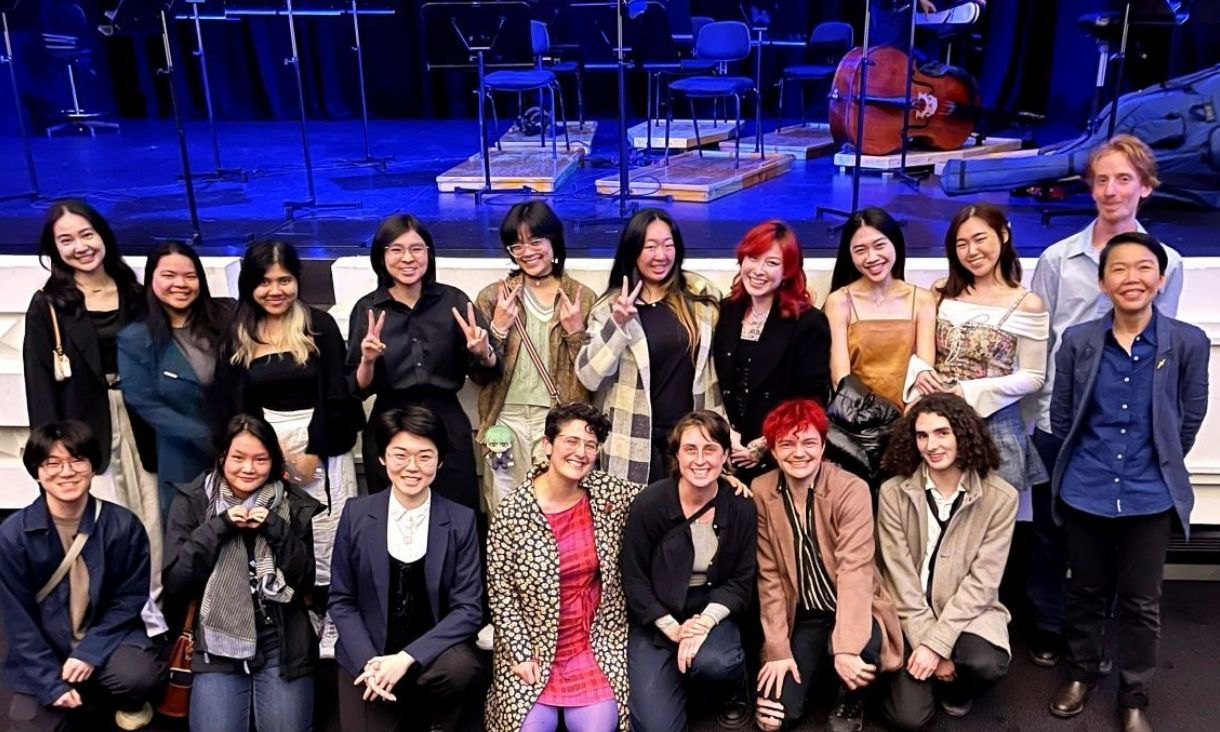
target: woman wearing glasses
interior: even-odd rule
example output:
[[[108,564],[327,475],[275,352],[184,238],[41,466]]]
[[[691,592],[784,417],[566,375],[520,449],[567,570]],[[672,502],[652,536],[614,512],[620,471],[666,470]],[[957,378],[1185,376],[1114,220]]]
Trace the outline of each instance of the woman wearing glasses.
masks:
[[[483,385],[478,400],[480,423],[478,441],[490,451],[491,467],[484,471],[484,500],[492,513],[506,492],[521,483],[534,463],[544,459],[542,441],[546,415],[553,403],[587,402],[590,394],[575,376],[575,360],[584,340],[586,319],[595,297],[594,292],[564,272],[566,249],[562,224],[550,207],[539,200],[513,205],[500,226],[500,240],[516,266],[505,279],[485,287],[476,300],[477,310],[489,320],[491,337],[502,350],[505,365],[499,377]],[[502,437],[509,437],[508,458],[504,458]]]
[[[427,407],[443,421],[449,440],[446,459],[435,480],[436,491],[452,501],[476,510],[479,506],[471,423],[456,397],[469,375],[476,383],[485,383],[502,375],[501,360],[490,337],[487,321],[462,291],[436,281],[436,256],[431,234],[417,218],[409,214],[394,214],[383,220],[372,240],[370,258],[379,286],[356,302],[350,318],[347,366],[359,397],[376,396],[369,425],[390,408],[413,405]],[[367,429],[363,441],[364,464],[370,493],[384,490],[391,485],[378,456],[374,436]]]

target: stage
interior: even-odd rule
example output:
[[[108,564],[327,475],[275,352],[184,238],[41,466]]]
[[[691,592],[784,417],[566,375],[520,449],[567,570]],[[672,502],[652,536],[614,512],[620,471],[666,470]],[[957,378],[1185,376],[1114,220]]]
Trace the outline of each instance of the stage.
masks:
[[[417,214],[430,225],[443,256],[502,256],[496,228],[510,205],[526,196],[499,192],[477,206],[472,195],[437,192],[436,177],[477,151],[477,126],[473,120],[372,120],[371,149],[375,156],[393,156],[385,170],[345,163],[364,155],[358,122],[313,122],[310,127],[319,201],[359,203],[358,209],[326,211],[285,223],[283,201],[306,196],[298,126],[290,122],[221,122],[218,133],[225,167],[244,169],[249,179],[196,182],[205,255],[238,255],[250,239],[276,237],[295,242],[307,258],[328,260],[354,253],[368,242],[381,216],[402,210]],[[158,238],[189,238],[191,233],[173,124],[168,121],[121,121],[121,133],[86,137],[32,138],[41,187],[45,197],[82,196],[99,208],[115,228],[126,253],[145,253]],[[840,174],[829,151],[818,158],[794,160],[788,173],[707,203],[663,203],[680,223],[691,257],[730,256],[737,239],[751,226],[770,216],[784,219],[796,227],[808,257],[833,257],[838,235],[829,230],[835,220],[814,221],[816,206],[850,207],[850,175]],[[865,172],[862,179],[861,204],[883,206],[903,220],[911,256],[941,257],[944,226],[959,207],[980,199],[997,203],[1009,210],[1021,256],[1034,257],[1049,244],[1085,226],[1088,212],[1054,217],[1047,226],[1040,221],[1044,209],[1088,209],[1092,203],[1086,193],[1052,204],[1000,194],[951,198],[942,193],[935,177],[914,188],[896,179]],[[566,224],[569,256],[610,257],[621,229],[616,202],[596,193],[595,180],[617,175],[616,123],[601,118],[591,153],[548,200]],[[1220,256],[1220,213],[1153,204],[1140,217],[1150,230],[1188,256]],[[0,253],[33,253],[47,200],[16,199],[0,202]],[[0,160],[6,161],[0,180],[0,197],[23,190],[26,182],[19,137],[0,136]],[[194,172],[207,174],[212,158],[206,123],[191,122],[186,126]],[[752,128],[748,125],[742,151],[753,150]]]

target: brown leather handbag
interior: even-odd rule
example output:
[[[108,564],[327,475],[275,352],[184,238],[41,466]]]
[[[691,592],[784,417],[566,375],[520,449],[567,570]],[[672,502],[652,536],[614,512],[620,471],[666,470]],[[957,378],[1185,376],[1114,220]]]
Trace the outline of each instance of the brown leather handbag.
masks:
[[[182,719],[188,717],[193,675],[191,668],[191,661],[194,649],[193,628],[197,602],[192,600],[186,611],[184,626],[172,649],[169,661],[169,679],[163,696],[157,707],[157,713],[169,718]]]

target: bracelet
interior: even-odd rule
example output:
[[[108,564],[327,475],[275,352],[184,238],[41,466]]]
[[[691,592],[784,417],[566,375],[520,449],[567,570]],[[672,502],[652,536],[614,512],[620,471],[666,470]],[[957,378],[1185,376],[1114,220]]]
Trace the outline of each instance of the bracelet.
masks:
[[[494,337],[502,341],[507,339],[509,333],[499,331],[493,323],[489,323],[488,332]]]

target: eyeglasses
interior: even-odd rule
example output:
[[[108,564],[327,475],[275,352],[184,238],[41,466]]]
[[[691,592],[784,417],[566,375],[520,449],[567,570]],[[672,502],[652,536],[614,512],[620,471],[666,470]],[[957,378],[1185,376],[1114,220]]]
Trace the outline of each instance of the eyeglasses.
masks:
[[[543,249],[550,241],[541,237],[530,238],[527,242],[515,242],[507,247],[508,252],[514,257],[518,256],[525,250],[527,246],[531,249],[537,251]]]
[[[385,251],[385,255],[386,259],[399,260],[408,254],[415,259],[426,256],[428,248],[424,245],[413,245],[406,247],[396,245],[388,247]]]
[[[77,473],[85,471],[89,467],[90,462],[87,458],[79,457],[75,457],[69,460],[49,459],[43,462],[40,466],[41,469],[50,474],[56,474],[60,473],[65,465],[69,466],[72,472]]]
[[[437,455],[431,452],[417,453],[397,452],[387,454],[386,459],[388,463],[398,468],[404,468],[412,462],[419,468],[428,468],[434,465],[437,461]]]

